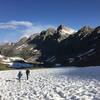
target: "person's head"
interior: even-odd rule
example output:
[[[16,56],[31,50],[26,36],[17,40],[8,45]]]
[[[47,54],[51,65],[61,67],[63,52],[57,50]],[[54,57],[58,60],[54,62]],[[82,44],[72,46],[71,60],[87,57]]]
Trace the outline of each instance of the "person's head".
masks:
[[[25,69],[28,70],[29,70],[29,68]]]

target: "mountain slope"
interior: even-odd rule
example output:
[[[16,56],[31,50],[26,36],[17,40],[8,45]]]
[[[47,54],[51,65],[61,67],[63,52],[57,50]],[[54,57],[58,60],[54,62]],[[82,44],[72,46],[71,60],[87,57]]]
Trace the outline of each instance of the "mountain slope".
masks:
[[[84,26],[86,27],[84,27],[78,31],[78,32],[73,35],[72,35],[63,41],[62,42],[62,46],[64,54],[66,53],[68,58],[70,58],[70,57],[75,59],[78,60],[78,64],[79,63],[81,59],[83,61],[81,61],[82,63],[85,59],[84,65],[87,64],[88,64],[92,65],[94,61],[94,65],[95,64],[95,60],[97,62],[96,60],[98,59],[99,60],[100,55],[98,55],[100,50],[99,46],[100,44],[100,28],[98,27],[94,29]],[[79,57],[78,57],[79,55],[84,55]],[[94,59],[92,60],[89,59]],[[92,52],[89,52],[90,51]],[[87,52],[89,53],[86,53]]]
[[[88,26],[84,26],[84,27],[77,31],[74,30],[70,28],[66,28],[65,26],[61,25],[56,29],[50,28],[41,32],[39,33],[41,34],[34,34],[28,38],[23,38],[18,42],[16,43],[6,44],[0,47],[1,54],[3,54],[7,56],[16,56],[14,55],[20,56],[29,61],[29,60],[32,62],[39,61],[37,62],[42,62],[46,65],[53,65],[57,64],[68,65],[76,65],[80,66],[93,65],[100,65],[99,58],[100,60],[100,46],[99,48],[100,42],[100,26],[96,27],[97,28],[92,28]]]

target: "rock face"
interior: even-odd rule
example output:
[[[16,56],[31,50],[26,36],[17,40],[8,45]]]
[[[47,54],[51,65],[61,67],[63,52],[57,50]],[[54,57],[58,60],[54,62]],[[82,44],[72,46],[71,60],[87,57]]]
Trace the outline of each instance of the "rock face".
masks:
[[[59,27],[58,25],[57,31],[58,33],[63,34],[72,34],[76,31],[75,30],[64,26],[65,25],[60,25]]]
[[[88,26],[85,26],[78,31],[77,32],[74,30],[70,28],[66,28],[65,26],[61,25],[56,29],[51,28],[47,28],[49,29],[43,31],[39,34],[34,34],[28,38],[22,38],[19,42],[15,43],[6,44],[0,47],[1,54],[5,55],[6,56],[15,56],[15,55],[25,58],[23,59],[27,59],[33,62],[36,61],[42,62],[47,65],[63,64],[64,65],[76,65],[80,66],[95,65],[100,65],[99,58],[100,60],[100,46],[99,48],[100,42],[100,26],[99,26],[94,29]]]
[[[65,59],[69,60],[69,58],[74,58],[74,61],[70,64],[77,65],[100,65],[99,61],[98,61],[100,57],[100,53],[99,55],[100,49],[99,47],[100,43],[100,36],[98,27],[94,29],[85,26],[85,27],[82,28],[77,32],[73,35],[70,36],[63,41],[62,41],[61,45],[63,49],[63,54],[61,54],[66,56],[67,54],[67,57],[64,57],[64,59],[67,58]]]

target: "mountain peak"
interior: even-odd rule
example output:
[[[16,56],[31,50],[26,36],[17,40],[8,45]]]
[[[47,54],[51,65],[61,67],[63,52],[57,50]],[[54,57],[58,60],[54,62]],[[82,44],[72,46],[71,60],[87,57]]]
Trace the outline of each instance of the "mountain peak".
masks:
[[[63,25],[59,25],[57,29],[57,33],[58,32],[61,34],[72,34],[76,32],[74,29],[67,27]]]
[[[50,27],[50,28],[47,29],[48,33],[49,32],[55,33],[56,30],[55,29]]]
[[[94,31],[97,31],[95,32],[100,33],[100,26],[99,26],[97,27],[96,27]]]
[[[93,32],[93,28],[92,28],[89,26],[85,26],[83,27],[78,31],[85,32],[89,32],[89,34],[92,30]]]
[[[95,30],[94,29],[88,26],[83,26],[76,34],[76,35],[81,36],[81,41],[83,39],[83,35],[85,37],[91,34],[93,34],[91,33]]]

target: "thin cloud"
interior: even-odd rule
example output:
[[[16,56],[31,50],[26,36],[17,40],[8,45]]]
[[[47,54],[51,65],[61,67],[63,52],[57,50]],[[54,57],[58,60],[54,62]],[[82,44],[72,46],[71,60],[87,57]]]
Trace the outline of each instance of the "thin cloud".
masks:
[[[0,29],[17,29],[19,27],[24,27],[28,28],[32,27],[33,24],[31,22],[27,21],[11,21],[4,23],[0,23]]]
[[[47,29],[51,27],[53,28],[57,28],[55,26],[51,25],[40,25],[39,23],[39,25],[35,23],[33,23],[29,21],[11,21],[7,22],[3,23],[5,22],[1,23],[0,24],[0,30],[2,33],[4,37],[3,36],[1,43],[3,41],[4,43],[6,39],[7,40],[6,43],[9,39],[10,42],[16,42],[14,41],[18,40],[23,37],[28,37],[35,33],[40,33],[42,31]]]
[[[31,22],[27,21],[11,21],[10,24],[17,26],[25,26],[30,28],[30,26],[31,28],[33,24]]]

